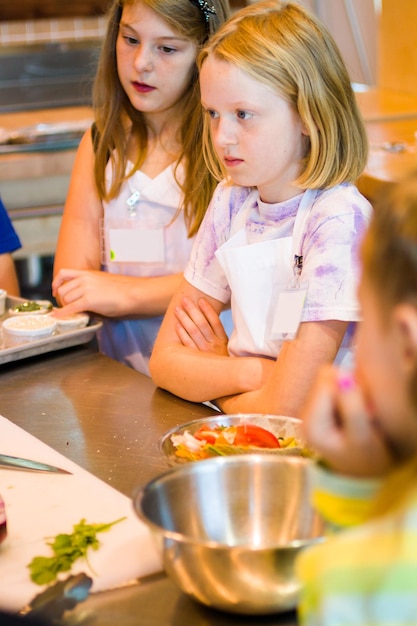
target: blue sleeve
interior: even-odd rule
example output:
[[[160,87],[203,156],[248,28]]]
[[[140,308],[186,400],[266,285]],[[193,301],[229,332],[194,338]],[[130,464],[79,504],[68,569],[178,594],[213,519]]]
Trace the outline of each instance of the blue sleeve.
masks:
[[[22,247],[20,240],[13,226],[5,207],[3,203],[0,198],[0,254],[6,253],[10,253]]]

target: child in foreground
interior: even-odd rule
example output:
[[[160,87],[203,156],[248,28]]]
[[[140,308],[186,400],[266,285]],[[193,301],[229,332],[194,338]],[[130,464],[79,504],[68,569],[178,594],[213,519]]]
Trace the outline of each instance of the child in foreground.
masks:
[[[359,272],[358,249],[372,209],[354,185],[367,161],[367,138],[347,72],[336,45],[322,24],[299,4],[278,0],[254,3],[238,12],[211,38],[199,58],[202,103],[205,114],[205,146],[207,162],[220,181],[198,233],[184,277],[168,308],[150,360],[151,375],[158,385],[186,399],[199,402],[214,400],[224,413],[272,413],[296,417],[320,365],[349,360],[355,323],[360,319],[356,293]],[[234,329],[229,343],[218,319],[219,312],[231,304]]]
[[[331,368],[323,370],[302,414],[307,438],[323,460],[314,467],[314,498],[317,507],[332,526],[346,530],[329,538],[324,544],[306,551],[299,559],[298,572],[304,587],[300,605],[300,618],[303,626],[413,625],[417,618],[417,172],[396,187],[375,206],[375,212],[362,249],[363,272],[359,290],[363,319],[358,331],[355,376]]]

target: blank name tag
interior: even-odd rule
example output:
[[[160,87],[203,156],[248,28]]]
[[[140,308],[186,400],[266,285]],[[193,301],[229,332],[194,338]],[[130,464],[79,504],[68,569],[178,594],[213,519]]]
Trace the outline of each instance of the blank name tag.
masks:
[[[279,338],[295,336],[301,320],[305,299],[307,291],[307,287],[301,287],[292,289],[284,290],[279,293],[277,305],[274,314],[272,326],[272,337]]]
[[[119,262],[164,263],[165,259],[164,234],[164,229],[142,229],[113,229],[109,230],[110,260],[113,262]]]

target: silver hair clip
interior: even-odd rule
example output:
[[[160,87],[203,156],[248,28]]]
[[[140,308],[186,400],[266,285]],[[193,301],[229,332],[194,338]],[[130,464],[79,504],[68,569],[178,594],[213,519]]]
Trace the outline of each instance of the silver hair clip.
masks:
[[[214,6],[205,0],[190,0],[191,4],[195,6],[200,9],[200,10],[203,14],[206,22],[208,22],[210,18],[211,15],[215,15],[216,13]]]

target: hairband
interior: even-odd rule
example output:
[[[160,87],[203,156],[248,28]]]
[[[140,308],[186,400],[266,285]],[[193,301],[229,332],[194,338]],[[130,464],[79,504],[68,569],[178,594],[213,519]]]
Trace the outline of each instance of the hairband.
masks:
[[[203,14],[206,22],[208,22],[210,18],[211,15],[215,15],[216,13],[214,6],[205,0],[190,0],[191,4],[195,6],[200,9],[200,10]]]

